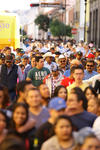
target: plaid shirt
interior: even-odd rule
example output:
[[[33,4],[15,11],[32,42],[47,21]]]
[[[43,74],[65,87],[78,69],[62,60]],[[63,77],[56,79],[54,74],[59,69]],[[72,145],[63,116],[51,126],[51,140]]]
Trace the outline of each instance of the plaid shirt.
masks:
[[[52,79],[52,92],[53,94],[56,87],[57,87],[57,83],[62,81],[61,80],[60,76],[59,75],[56,79],[51,75]]]

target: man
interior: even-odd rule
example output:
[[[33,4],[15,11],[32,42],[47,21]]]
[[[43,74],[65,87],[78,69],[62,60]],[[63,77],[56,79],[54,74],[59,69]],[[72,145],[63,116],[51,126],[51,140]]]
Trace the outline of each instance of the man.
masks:
[[[78,51],[76,54],[76,59],[80,61],[81,61],[81,59],[83,55],[81,51]]]
[[[44,67],[44,61],[42,56],[37,56],[36,59],[36,67],[32,68],[28,73],[28,75],[26,79],[28,80],[32,80],[32,84],[37,87],[38,86],[42,83],[43,83],[43,80],[45,77],[46,76],[49,74],[50,74],[50,73],[49,69]]]
[[[25,53],[22,57],[22,63],[25,67],[26,68],[31,65],[29,63],[29,58]]]
[[[67,87],[68,93],[70,93],[71,89],[75,87],[77,87],[81,88],[84,92],[85,88],[89,85],[87,83],[83,83],[82,81],[84,77],[84,70],[82,66],[83,65],[78,65],[80,66],[76,66],[74,70],[74,76],[73,74],[75,81],[75,82],[71,84],[71,85]]]
[[[39,90],[35,88],[30,89],[27,93],[27,96],[26,101],[29,107],[29,117],[35,120],[36,122],[36,128],[38,128],[44,123],[48,120],[49,116],[49,113],[46,107],[42,107],[41,104],[41,96]]]
[[[50,71],[51,73],[51,70],[52,66],[56,64],[56,63],[53,62],[53,56],[51,52],[46,52],[48,53],[44,54],[44,56],[43,56],[45,60],[44,65],[44,67],[48,68]]]
[[[5,55],[2,53],[0,53],[0,66],[3,64],[5,64]],[[1,71],[1,66],[0,68],[0,73]]]
[[[60,55],[58,59],[58,62],[59,68],[62,73],[63,75],[66,70],[66,62],[67,64],[66,57],[64,55]]]
[[[36,137],[38,141],[38,146],[39,150],[40,148],[43,143],[44,142],[52,136],[54,135],[53,130],[53,126],[55,122],[55,120],[56,120],[58,116],[63,115],[65,113],[66,103],[62,98],[54,97],[56,98],[52,98],[50,101],[48,106],[49,108],[50,117],[44,124],[40,126],[36,132]]]
[[[13,63],[13,57],[11,55],[7,55],[5,59],[5,65],[4,63],[1,67],[0,78],[0,83],[8,88],[8,92],[9,92],[11,100],[15,100],[14,99],[16,95],[16,91],[15,91],[17,80],[18,77],[20,82],[21,81],[23,80],[23,76],[21,70],[22,69],[18,66],[14,64]]]
[[[88,61],[87,59],[86,66],[86,70],[84,72],[84,79],[86,80],[92,77],[97,74],[99,74],[95,71],[94,70],[95,64],[94,60],[89,59]]]
[[[31,59],[31,65],[27,66],[24,71],[24,79],[26,79],[29,71],[33,68],[37,66],[36,65],[35,56],[32,56]]]
[[[50,93],[49,89],[47,85],[43,83],[43,84],[40,85],[39,88],[40,93],[42,98],[41,103],[43,107],[47,107],[50,99]]]
[[[66,70],[64,74],[67,78],[68,77],[70,76],[70,70],[72,66],[77,66],[81,64],[81,62],[79,60],[75,59],[73,59],[70,63],[70,69]]]
[[[73,88],[70,92],[69,96],[68,94],[67,106],[67,110],[66,114],[69,115],[75,128],[78,130],[84,127],[92,127],[93,124],[95,119],[97,118],[97,116],[86,111],[85,112],[87,105],[87,101],[82,90],[79,88]]]
[[[11,48],[9,47],[5,47],[4,50],[6,56],[9,55],[11,55]]]
[[[56,65],[52,67],[52,72],[48,75],[45,77],[43,82],[48,86],[50,91],[50,95],[52,95],[53,94],[56,87],[61,84],[62,79],[64,79],[64,77],[60,71],[59,70],[58,66]]]

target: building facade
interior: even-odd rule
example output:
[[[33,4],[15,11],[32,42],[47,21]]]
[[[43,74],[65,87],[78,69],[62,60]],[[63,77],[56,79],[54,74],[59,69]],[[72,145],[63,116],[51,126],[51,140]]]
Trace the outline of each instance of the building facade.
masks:
[[[90,16],[89,27],[88,34],[89,34],[88,38],[88,42],[89,42],[93,41],[95,45],[97,48],[100,47],[100,0],[90,0]]]

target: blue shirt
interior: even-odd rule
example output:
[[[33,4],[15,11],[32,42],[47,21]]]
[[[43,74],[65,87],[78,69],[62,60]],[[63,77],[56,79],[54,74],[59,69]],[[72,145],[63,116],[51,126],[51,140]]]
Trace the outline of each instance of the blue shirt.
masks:
[[[67,77],[71,76],[70,75],[70,69],[69,69],[65,71],[64,75]]]
[[[77,130],[79,130],[85,127],[92,127],[94,122],[97,117],[95,114],[90,113],[86,111],[82,111],[84,112],[74,115],[70,116],[71,119],[74,126],[74,128],[75,126]]]
[[[84,72],[84,80],[86,80],[92,77],[94,77],[92,76],[99,74],[95,71],[92,71],[92,73],[89,73],[86,69]]]

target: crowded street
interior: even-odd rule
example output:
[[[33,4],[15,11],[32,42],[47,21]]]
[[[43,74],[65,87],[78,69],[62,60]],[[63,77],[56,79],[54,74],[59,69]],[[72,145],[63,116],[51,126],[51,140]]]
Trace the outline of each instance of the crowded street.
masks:
[[[98,21],[96,14],[99,10],[95,12],[96,22],[92,22],[88,15],[90,13],[88,7],[90,5],[90,11],[92,11],[92,4],[91,0],[80,0],[80,2],[71,0],[49,0],[45,1],[41,0],[41,2],[37,0],[30,3],[28,10],[19,11],[15,8],[11,11],[0,12],[0,150],[100,150],[100,40],[98,30],[100,30],[97,25]],[[80,21],[77,27],[74,16],[74,12],[78,10],[80,13]],[[95,23],[94,27],[92,36],[92,24]],[[84,15],[81,14],[84,7]],[[22,9],[20,5],[18,9]],[[63,12],[58,10],[63,9]],[[67,18],[66,16],[71,13]],[[81,24],[84,19],[83,25]]]

